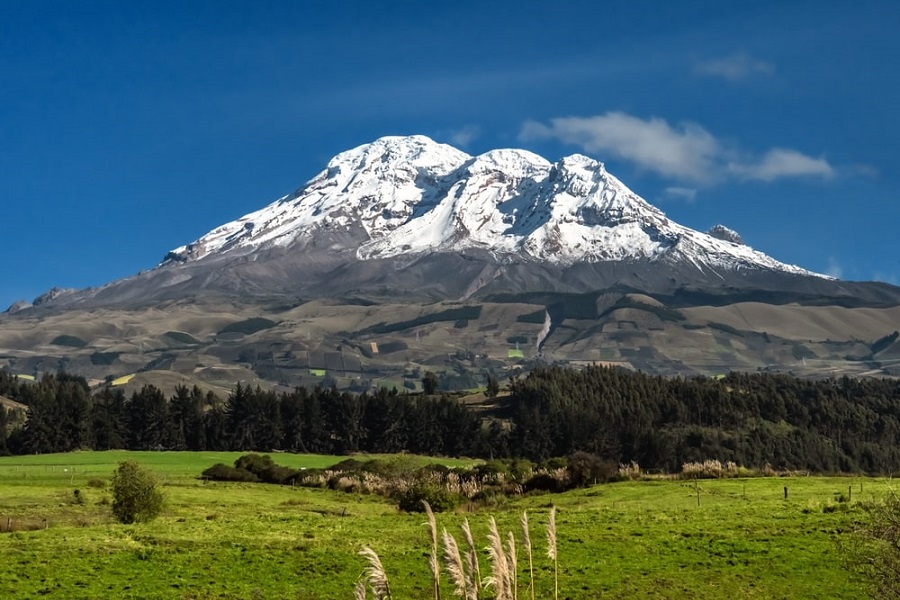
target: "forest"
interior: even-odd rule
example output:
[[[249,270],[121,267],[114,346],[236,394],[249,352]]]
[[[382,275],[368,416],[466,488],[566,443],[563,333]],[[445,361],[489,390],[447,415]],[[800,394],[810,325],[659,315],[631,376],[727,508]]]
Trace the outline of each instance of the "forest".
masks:
[[[64,373],[47,375],[37,382],[24,382],[0,370],[0,395],[27,405],[27,419],[13,419],[13,412],[0,407],[0,453],[49,453],[85,449],[286,451],[331,454],[412,452],[417,454],[543,460],[585,451],[616,464],[638,463],[643,469],[677,473],[684,463],[708,460],[730,461],[745,467],[821,472],[891,473],[900,467],[900,381],[885,379],[800,379],[785,375],[733,373],[721,378],[667,378],[614,368],[594,367],[579,369],[546,366],[511,380],[490,410],[472,410],[453,396],[380,390],[358,394],[323,387],[277,392],[237,384],[225,400],[195,388],[178,387],[170,398],[150,384],[129,396],[109,388],[92,393],[84,378]]]

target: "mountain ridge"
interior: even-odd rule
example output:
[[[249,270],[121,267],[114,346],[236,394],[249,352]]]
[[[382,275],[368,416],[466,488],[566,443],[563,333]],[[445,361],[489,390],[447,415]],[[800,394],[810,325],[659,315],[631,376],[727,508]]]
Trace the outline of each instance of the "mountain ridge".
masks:
[[[663,212],[645,201],[607,171],[602,163],[577,153],[553,163],[527,150],[509,149],[492,150],[474,157],[423,136],[388,136],[336,155],[324,170],[296,191],[167,253],[160,267],[200,260],[212,254],[290,246],[306,246],[312,237],[325,231],[346,233],[347,241],[337,241],[329,247],[335,251],[354,252],[360,261],[404,255],[481,249],[489,251],[501,262],[508,257],[567,265],[582,262],[657,260],[665,256],[713,269],[764,268],[823,278],[827,276],[776,260],[724,236],[707,235],[670,221]]]
[[[532,361],[601,362],[663,374],[714,374],[735,370],[784,370],[818,377],[840,375],[900,376],[896,349],[875,353],[873,344],[896,330],[900,288],[883,283],[842,281],[780,262],[743,244],[737,232],[720,225],[702,233],[675,223],[587,156],[573,155],[552,163],[526,150],[500,149],[473,156],[421,136],[383,138],[336,155],[319,173],[294,192],[169,252],[157,267],[93,289],[52,289],[31,303],[18,303],[0,317],[0,367],[31,374],[62,368],[89,375],[100,381],[140,372],[163,382],[173,374],[224,390],[236,380],[258,380],[270,385],[316,385],[324,371],[343,389],[401,385],[415,390],[424,369],[438,370],[460,387],[475,387],[486,372],[513,372]],[[253,322],[266,322],[265,329],[247,328]]]
[[[744,244],[736,232],[719,224],[704,234],[676,223],[609,173],[602,163],[575,153],[553,163],[527,150],[499,149],[474,156],[419,135],[385,137],[335,155],[319,173],[294,192],[169,252],[155,268],[94,288],[48,292],[32,305],[48,309],[70,306],[135,305],[205,295],[393,298],[399,295],[414,301],[466,300],[486,295],[544,292],[581,293],[618,287],[671,296],[690,289],[725,298],[757,290],[768,296],[789,290],[794,297],[832,299],[839,304],[884,305],[900,301],[900,290],[874,284],[840,281],[775,259]],[[17,303],[9,312],[29,310],[29,303]]]

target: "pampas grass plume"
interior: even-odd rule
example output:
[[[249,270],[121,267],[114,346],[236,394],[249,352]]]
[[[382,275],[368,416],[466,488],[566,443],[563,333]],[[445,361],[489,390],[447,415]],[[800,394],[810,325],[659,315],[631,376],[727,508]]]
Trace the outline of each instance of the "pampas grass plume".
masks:
[[[369,547],[365,547],[358,553],[366,559],[369,564],[365,571],[365,575],[372,589],[376,600],[390,600],[391,596],[389,584],[386,572],[376,552]]]
[[[493,516],[490,519],[489,531],[488,535],[489,545],[487,549],[489,553],[492,567],[492,573],[488,580],[488,584],[494,588],[496,600],[511,600],[510,592],[508,584],[510,580],[509,571],[509,566],[503,545],[503,541],[499,533],[496,522]]]
[[[534,600],[535,596],[534,585],[534,579],[533,558],[531,541],[530,536],[530,530],[527,511],[523,511],[522,516],[520,521],[522,529],[524,547],[528,561],[529,575],[529,585],[530,599]]]
[[[429,557],[429,565],[432,573],[434,600],[440,600],[440,570],[438,558],[438,535],[436,519],[431,507],[427,501],[421,500],[427,515],[432,541],[432,546],[431,553]]]

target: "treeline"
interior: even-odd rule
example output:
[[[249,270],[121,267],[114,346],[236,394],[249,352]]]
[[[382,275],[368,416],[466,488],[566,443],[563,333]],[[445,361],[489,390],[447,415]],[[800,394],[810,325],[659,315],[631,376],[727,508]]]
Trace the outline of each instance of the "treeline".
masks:
[[[410,452],[434,455],[479,455],[490,452],[480,418],[458,402],[446,397],[400,395],[396,390],[359,394],[338,391],[333,388],[298,389],[286,394],[237,385],[225,401],[196,387],[179,386],[170,398],[150,384],[128,397],[107,387],[92,396],[84,378],[63,374],[45,376],[38,383],[7,386],[7,396],[29,406],[24,426],[9,433],[4,447],[11,453],[53,453],[79,449],[188,450],[280,450],[309,453],[346,454],[357,452]],[[0,371],[0,389],[4,389],[3,375]]]
[[[59,373],[32,384],[19,383],[0,371],[0,393],[29,406],[25,427],[0,427],[0,452],[43,453],[85,449],[279,450],[328,454],[409,452],[436,455],[463,455],[488,458],[517,457],[538,461],[583,451],[616,463],[638,462],[642,468],[677,472],[684,463],[712,459],[752,467],[837,472],[889,473],[900,469],[900,381],[846,378],[811,381],[782,375],[733,373],[723,378],[663,378],[617,369],[594,367],[581,370],[546,367],[511,382],[497,409],[488,414],[474,412],[453,398],[386,391],[355,394],[322,387],[279,393],[238,385],[225,400],[182,386],[169,398],[152,385],[126,396],[106,389],[92,395],[84,379]]]
[[[855,472],[888,473],[900,469],[900,380],[835,378],[816,382],[783,375],[733,373],[721,379],[657,377],[615,369],[594,367],[581,370],[557,368],[540,368],[511,385],[509,451],[533,459],[567,455],[575,451],[586,451],[621,463],[638,462],[642,467],[675,472],[685,463],[714,459],[746,466],[826,472]]]

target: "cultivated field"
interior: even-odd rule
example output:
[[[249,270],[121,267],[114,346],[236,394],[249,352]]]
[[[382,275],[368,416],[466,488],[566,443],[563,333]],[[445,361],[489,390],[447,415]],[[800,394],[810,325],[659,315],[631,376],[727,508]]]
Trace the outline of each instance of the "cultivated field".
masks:
[[[428,564],[430,541],[423,514],[400,514],[389,500],[374,496],[256,484],[205,483],[195,477],[214,462],[232,463],[239,453],[86,453],[0,458],[0,528],[14,531],[0,534],[0,598],[262,598],[327,599],[350,598],[365,564],[357,552],[366,544],[380,554],[390,580],[394,598],[422,600],[431,597]],[[608,484],[557,495],[539,495],[498,500],[494,506],[437,515],[438,525],[457,535],[463,519],[468,517],[477,543],[486,547],[487,520],[494,515],[503,534],[513,530],[520,541],[519,517],[528,510],[535,553],[536,598],[553,598],[552,566],[546,555],[545,529],[550,505],[557,506],[560,598],[864,598],[866,585],[844,568],[841,553],[846,533],[867,516],[866,505],[884,497],[890,482],[869,478],[775,477],[692,482],[663,480]],[[101,486],[124,457],[135,459],[158,473],[168,502],[163,516],[152,523],[124,526],[111,520],[108,489]],[[340,461],[341,457],[276,454],[275,462],[294,467],[321,467]],[[527,597],[523,549],[519,550],[520,599]],[[443,597],[451,598],[449,581],[444,581]],[[487,552],[483,554],[482,572],[487,572]],[[443,464],[466,464],[440,459]]]

